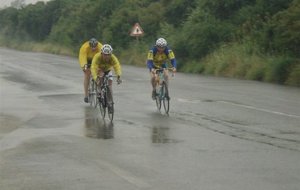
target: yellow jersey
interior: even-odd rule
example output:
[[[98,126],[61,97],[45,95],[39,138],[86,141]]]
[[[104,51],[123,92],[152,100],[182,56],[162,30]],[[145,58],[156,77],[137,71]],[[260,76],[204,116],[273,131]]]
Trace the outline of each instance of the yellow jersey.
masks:
[[[96,53],[101,52],[102,45],[99,41],[98,44],[95,50],[92,50],[92,49],[89,44],[89,41],[85,42],[81,47],[79,53],[79,63],[81,68],[83,68],[85,64],[91,63],[91,62],[93,58]]]
[[[156,47],[155,47],[150,50],[149,51],[147,57],[147,65],[150,70],[153,68],[162,68],[160,67],[166,68],[166,63],[169,59],[171,63],[174,68],[176,68],[176,61],[175,56],[173,51],[167,47],[166,47],[162,53],[158,53],[158,51]]]
[[[109,71],[113,68],[116,75],[121,76],[122,72],[121,71],[121,66],[119,61],[115,55],[113,54],[112,53],[111,58],[109,62],[106,62],[103,58],[101,53],[97,53],[93,58],[91,68],[91,72],[94,80],[96,80],[98,73],[98,69],[100,69],[105,72]]]

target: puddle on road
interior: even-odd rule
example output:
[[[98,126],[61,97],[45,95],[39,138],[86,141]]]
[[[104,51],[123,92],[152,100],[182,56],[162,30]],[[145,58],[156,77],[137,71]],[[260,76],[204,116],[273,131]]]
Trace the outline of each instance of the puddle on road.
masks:
[[[182,141],[174,139],[169,136],[171,136],[170,131],[171,129],[167,127],[158,126],[154,126],[153,128],[152,126],[152,132],[151,137],[152,143],[159,143],[163,144],[168,143],[177,143],[182,142]]]
[[[50,83],[46,81],[33,79],[32,76],[24,74],[25,73],[11,72],[7,72],[5,76],[2,77],[10,81],[22,84],[25,84],[25,88],[29,90],[36,91],[41,91],[62,89],[65,88],[61,85]]]
[[[77,104],[81,103],[82,100],[83,102],[83,95],[81,94],[53,94],[51,95],[47,95],[39,96],[39,98],[51,104],[60,105],[61,105],[63,101],[65,107],[69,105],[65,105],[66,103]]]

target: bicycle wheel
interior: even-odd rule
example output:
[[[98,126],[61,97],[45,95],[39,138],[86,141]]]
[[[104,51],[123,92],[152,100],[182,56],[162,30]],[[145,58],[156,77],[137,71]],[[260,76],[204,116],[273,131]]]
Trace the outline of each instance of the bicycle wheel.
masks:
[[[90,78],[88,89],[88,100],[91,106],[92,106],[92,100],[91,102],[92,98],[92,94],[93,88],[92,78]]]
[[[103,119],[105,118],[106,112],[106,99],[104,95],[99,93],[98,102],[100,113]],[[103,90],[102,93],[104,93]]]
[[[162,98],[164,109],[166,114],[170,113],[169,112],[169,105],[170,107],[169,102],[170,98],[169,97],[168,87],[166,83],[164,82],[162,86],[163,95]]]
[[[94,80],[91,80],[90,83],[89,97],[90,105],[95,108],[97,107],[97,98],[96,89],[96,85]]]
[[[160,87],[159,86],[156,90],[156,104],[158,111],[161,111],[161,102],[162,98],[161,100],[162,88]]]
[[[114,104],[112,100],[112,94],[109,88],[107,88],[106,94],[107,106],[108,116],[111,122],[113,120],[114,114]]]

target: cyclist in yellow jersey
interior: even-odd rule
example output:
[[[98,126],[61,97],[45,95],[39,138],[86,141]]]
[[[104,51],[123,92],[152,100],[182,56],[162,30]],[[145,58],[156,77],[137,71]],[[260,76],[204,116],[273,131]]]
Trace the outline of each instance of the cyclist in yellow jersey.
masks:
[[[92,61],[93,58],[96,53],[100,52],[102,46],[103,45],[94,38],[89,39],[91,40],[85,42],[81,47],[79,53],[79,62],[80,66],[84,73],[84,93],[85,97],[84,98],[84,102],[88,103],[88,89],[91,73],[90,69]]]
[[[167,61],[170,60],[172,66],[173,72],[176,72],[176,61],[175,56],[173,52],[167,45],[167,41],[163,38],[158,38],[155,45],[152,49],[149,50],[147,57],[147,67],[149,68],[151,80],[152,90],[152,99],[155,100],[156,91],[155,93],[155,91],[157,74],[155,72],[156,69],[163,68],[167,68]],[[168,73],[168,69],[164,70],[164,76],[165,74],[167,85],[168,83],[168,78],[169,74]]]
[[[111,93],[112,91],[112,69],[114,69],[114,71],[117,76],[117,82],[119,85],[122,81],[120,77],[121,77],[122,72],[120,63],[117,57],[113,54],[112,55],[113,50],[111,46],[108,44],[104,44],[101,49],[101,52],[97,53],[93,58],[91,67],[91,71],[93,78],[97,83],[97,85],[101,86],[102,78],[105,74],[111,76],[109,82],[109,86]]]

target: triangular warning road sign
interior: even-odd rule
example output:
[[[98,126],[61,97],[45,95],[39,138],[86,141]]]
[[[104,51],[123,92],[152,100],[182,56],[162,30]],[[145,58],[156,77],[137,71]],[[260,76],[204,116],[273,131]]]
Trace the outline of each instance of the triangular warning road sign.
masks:
[[[140,25],[137,23],[133,26],[133,27],[131,31],[130,36],[140,36],[144,34],[144,32]]]

